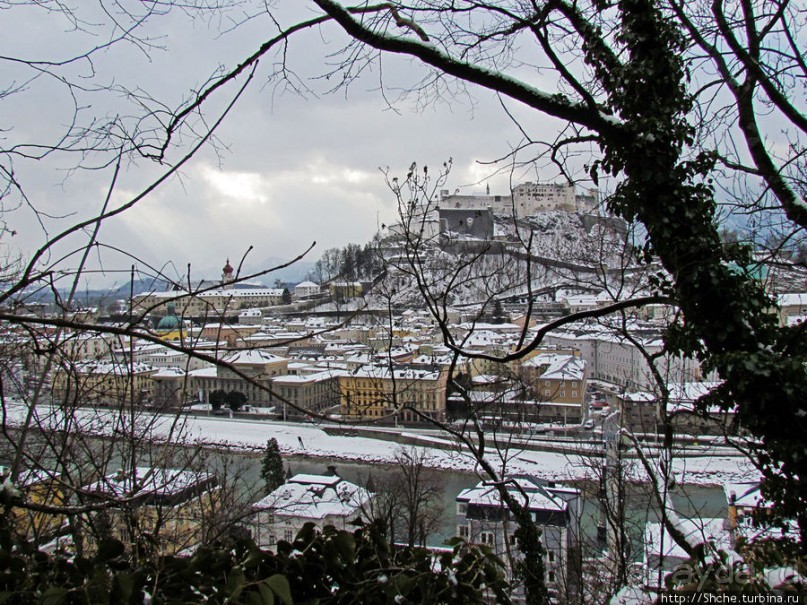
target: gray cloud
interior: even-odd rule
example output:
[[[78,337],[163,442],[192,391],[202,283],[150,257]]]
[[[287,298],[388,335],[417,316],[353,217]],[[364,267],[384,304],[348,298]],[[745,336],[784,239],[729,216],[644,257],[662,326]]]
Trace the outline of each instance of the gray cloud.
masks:
[[[313,79],[324,71],[325,54],[336,49],[337,31],[324,29],[292,42],[289,52],[300,79],[315,91],[304,98],[274,86],[267,76],[275,70],[272,57],[263,62],[254,83],[219,130],[220,153],[204,150],[172,179],[129,212],[103,225],[100,240],[125,248],[149,264],[160,265],[170,259],[177,265],[217,266],[225,256],[237,257],[253,244],[256,257],[293,256],[316,239],[319,251],[350,242],[362,243],[372,237],[378,223],[395,220],[395,199],[386,188],[379,166],[388,166],[394,174],[404,175],[410,163],[438,165],[453,157],[454,167],[448,188],[471,185],[494,171],[476,162],[501,157],[522,137],[487,91],[477,92],[473,102],[463,95],[418,106],[407,100],[390,109],[378,87],[377,73],[369,73],[355,82],[347,94],[322,92],[332,83]],[[263,18],[220,36],[213,35],[213,22],[190,21],[178,11],[147,24],[143,32],[158,46],[146,53],[131,44],[116,45],[94,57],[91,84],[114,84],[142,91],[172,107],[220,66],[230,67],[254,50],[271,32]],[[55,156],[46,162],[16,162],[31,200],[38,209],[66,218],[45,220],[51,232],[99,211],[112,171],[78,172],[65,179],[77,156]],[[9,137],[15,141],[55,139],[71,115],[68,91],[47,77],[39,77],[27,92],[4,104],[6,118],[15,128]],[[37,25],[39,37],[16,51],[31,56],[52,58],[67,48],[71,53],[104,40],[65,30],[63,23],[52,15]],[[112,90],[78,93],[82,119],[120,117],[130,122],[138,109],[134,100]],[[145,160],[126,164],[113,200],[120,204],[143,189],[164,169]],[[27,252],[42,244],[43,234],[25,208],[5,218],[20,234],[12,241],[3,239]],[[419,72],[412,64],[396,59],[384,60],[386,82],[405,83]],[[20,20],[14,31],[26,30],[35,13],[15,10],[5,16]],[[209,103],[210,116],[235,92],[232,86]],[[507,186],[507,174],[493,179],[491,187],[503,191]],[[87,73],[89,63],[79,63],[67,72]],[[81,233],[69,243],[74,248],[87,239]],[[118,257],[108,259],[104,266],[129,262]],[[89,157],[95,164],[104,158]]]

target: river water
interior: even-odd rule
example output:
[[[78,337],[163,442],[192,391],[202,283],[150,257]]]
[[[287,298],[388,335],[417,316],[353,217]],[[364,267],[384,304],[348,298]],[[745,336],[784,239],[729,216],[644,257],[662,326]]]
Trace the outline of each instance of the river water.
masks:
[[[284,466],[292,473],[326,474],[329,466],[335,466],[338,474],[346,480],[359,484],[365,484],[370,475],[378,477],[392,469],[390,465],[365,462],[346,461],[341,459],[294,457],[283,457]],[[727,517],[727,505],[722,486],[685,485],[676,487],[671,496],[674,507],[681,517]],[[441,527],[429,539],[429,546],[443,546],[445,539],[455,536],[455,498],[463,489],[475,486],[481,480],[475,474],[437,469],[443,489]],[[654,499],[647,484],[631,484],[626,489],[626,517],[637,557],[641,551],[641,542],[645,524],[657,520],[658,516]],[[590,483],[574,482],[569,484],[581,489],[583,502],[580,524],[582,532],[582,542],[591,556],[597,556],[602,550],[603,545],[598,541],[597,528],[600,517],[600,509],[596,491]],[[236,451],[222,452],[218,454],[237,465],[246,483],[253,492],[263,483],[260,477],[261,454],[248,454]],[[222,465],[214,460],[211,469],[218,474],[218,468]],[[6,456],[0,455],[0,463],[6,462]]]
[[[717,517],[726,518],[727,506],[722,486],[685,485],[677,487],[670,495],[675,509],[681,517],[697,517],[704,518]],[[370,474],[377,476],[392,468],[388,465],[350,462],[342,460],[316,458],[288,457],[283,461],[292,474],[302,473],[325,474],[329,466],[334,466],[341,477],[355,483],[364,484]],[[429,541],[429,546],[442,546],[447,538],[454,536],[456,531],[455,510],[455,498],[463,489],[475,486],[481,479],[470,473],[440,470],[440,479],[443,486],[443,508],[442,523],[439,532],[432,535]],[[645,523],[658,520],[657,509],[648,484],[635,484],[627,487],[626,508],[626,517],[632,539],[636,546],[635,552],[637,556],[641,551],[640,545]],[[583,504],[580,522],[582,533],[582,543],[587,546],[588,554],[595,556],[603,545],[597,540],[597,527],[600,516],[599,503],[591,484],[573,483],[583,492]]]

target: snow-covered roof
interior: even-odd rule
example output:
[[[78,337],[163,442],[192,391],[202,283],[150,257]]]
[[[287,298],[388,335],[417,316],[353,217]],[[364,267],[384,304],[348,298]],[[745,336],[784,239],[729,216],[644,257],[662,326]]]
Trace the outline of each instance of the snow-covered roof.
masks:
[[[272,382],[276,385],[289,385],[314,383],[349,374],[346,370],[330,369],[308,374],[285,375],[273,378]]]
[[[628,392],[624,393],[621,397],[623,400],[633,402],[640,403],[644,403],[655,402],[656,396],[652,393],[645,391],[638,391],[634,392]]]
[[[72,369],[79,373],[97,375],[120,375],[124,376],[152,372],[156,369],[150,365],[142,362],[128,363],[122,362],[118,363],[106,361],[90,360],[92,361],[80,361],[72,364]]]
[[[768,508],[772,507],[772,503],[765,498],[761,493],[759,481],[748,482],[730,483],[724,485],[724,489],[728,503],[743,508]]]
[[[214,481],[214,477],[209,473],[205,471],[144,467],[135,467],[134,473],[119,471],[85,487],[84,491],[95,495],[114,498],[135,497],[162,497],[179,496],[190,490],[208,485]]]
[[[334,475],[326,476],[307,474],[297,474],[284,484],[253,505],[254,513],[269,509],[277,516],[299,517],[315,520],[320,520],[329,516],[341,516],[346,517],[356,515],[360,512],[361,508],[370,498],[371,494],[363,488]]]
[[[689,519],[680,517],[676,522],[677,527],[684,535],[688,543],[694,547],[700,544],[713,543],[716,549],[725,551],[731,548],[730,534],[723,518]],[[645,529],[645,562],[651,556],[682,559],[689,559],[686,551],[675,542],[666,528],[662,529],[662,523],[648,523]]]
[[[572,296],[561,297],[561,301],[565,301],[567,304],[577,306],[582,306],[586,305],[594,307],[598,304],[599,300],[600,300],[598,296],[594,295],[576,295]]]
[[[586,368],[586,364],[585,360],[570,354],[547,353],[542,353],[526,361],[523,365],[529,367],[541,367],[546,366],[546,368],[540,377],[545,380],[565,380],[582,381],[585,376]]]
[[[521,327],[512,323],[486,323],[482,322],[470,323],[466,322],[457,326],[461,329],[466,330],[473,330],[477,331],[481,330],[485,330],[493,332],[517,332],[521,331]]]
[[[394,367],[391,373],[389,366],[379,366],[369,365],[358,368],[353,375],[359,378],[388,379],[407,380],[416,380],[435,381],[440,379],[441,372],[432,370],[425,366],[409,367]]]
[[[453,360],[453,355],[446,354],[444,355],[437,355],[433,353],[431,354],[422,354],[412,359],[410,363],[417,365],[431,365],[450,366]],[[468,362],[461,359],[457,361],[457,365],[461,366]]]
[[[43,469],[28,469],[19,473],[16,484],[22,486],[29,486],[48,481],[56,480],[59,476],[58,473],[53,472]],[[0,483],[5,483],[10,476],[10,468],[5,466],[0,465]]]
[[[781,307],[788,306],[807,306],[807,292],[801,292],[799,293],[790,293],[780,294],[778,297],[778,303]]]
[[[694,403],[701,397],[709,393],[721,383],[711,382],[689,382],[669,385],[670,392],[667,407],[667,413],[682,411],[695,411]],[[624,392],[620,396],[623,400],[638,403],[645,403],[654,402],[657,398],[655,394],[647,391]],[[720,413],[723,409],[716,405],[710,406],[706,411],[715,414]]]
[[[189,371],[187,375],[199,378],[217,378],[217,367],[213,366],[214,367],[208,367],[196,369]]]
[[[527,494],[528,500],[527,506],[530,511],[565,512],[568,508],[568,504],[561,498],[552,493],[552,488],[542,485],[529,477],[518,477],[510,480],[508,490],[522,502],[523,496],[522,491]],[[496,485],[486,481],[482,481],[472,488],[468,488],[461,491],[456,498],[458,502],[487,507],[502,507],[501,495]],[[517,488],[513,483],[519,484]]]
[[[697,382],[691,381],[683,383],[675,383],[670,385],[670,400],[678,402],[695,402],[703,396],[708,394],[722,383],[718,382]]]
[[[258,309],[253,308],[251,309],[245,309],[239,313],[239,317],[262,317],[262,312]]]
[[[260,365],[285,361],[285,358],[260,350],[241,350],[233,353],[223,358],[222,362],[233,365]]]
[[[185,370],[181,368],[171,366],[169,367],[164,367],[159,369],[153,374],[151,376],[152,379],[169,378],[175,378],[184,377],[186,374]]]

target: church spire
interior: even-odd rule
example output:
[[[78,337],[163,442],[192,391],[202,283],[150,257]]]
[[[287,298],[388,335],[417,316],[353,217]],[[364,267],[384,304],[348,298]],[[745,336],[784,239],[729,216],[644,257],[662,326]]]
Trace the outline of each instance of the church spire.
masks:
[[[223,268],[222,273],[222,286],[226,286],[234,281],[234,270],[230,263],[229,259],[228,257],[226,263]]]

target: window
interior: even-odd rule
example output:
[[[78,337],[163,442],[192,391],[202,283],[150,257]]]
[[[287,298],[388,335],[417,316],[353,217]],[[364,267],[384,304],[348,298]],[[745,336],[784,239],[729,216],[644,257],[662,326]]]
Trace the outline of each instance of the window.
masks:
[[[515,535],[510,535],[509,538],[509,543],[511,546],[515,546],[517,544],[517,540]]]
[[[457,514],[460,515],[466,515],[467,513],[467,504],[465,503],[458,503],[457,506]]]
[[[555,552],[553,551],[549,551],[548,555],[548,559],[550,563],[553,563],[555,560]]]
[[[288,542],[292,542],[294,539],[294,533],[292,529],[285,529],[284,532],[284,540]]]
[[[553,583],[556,581],[556,574],[554,571],[550,571],[548,574],[548,582]]]
[[[467,525],[459,525],[458,528],[458,535],[463,538],[468,538],[469,534],[469,526]]]
[[[495,536],[494,532],[488,531],[483,531],[480,535],[480,541],[482,544],[493,545],[495,542]]]

